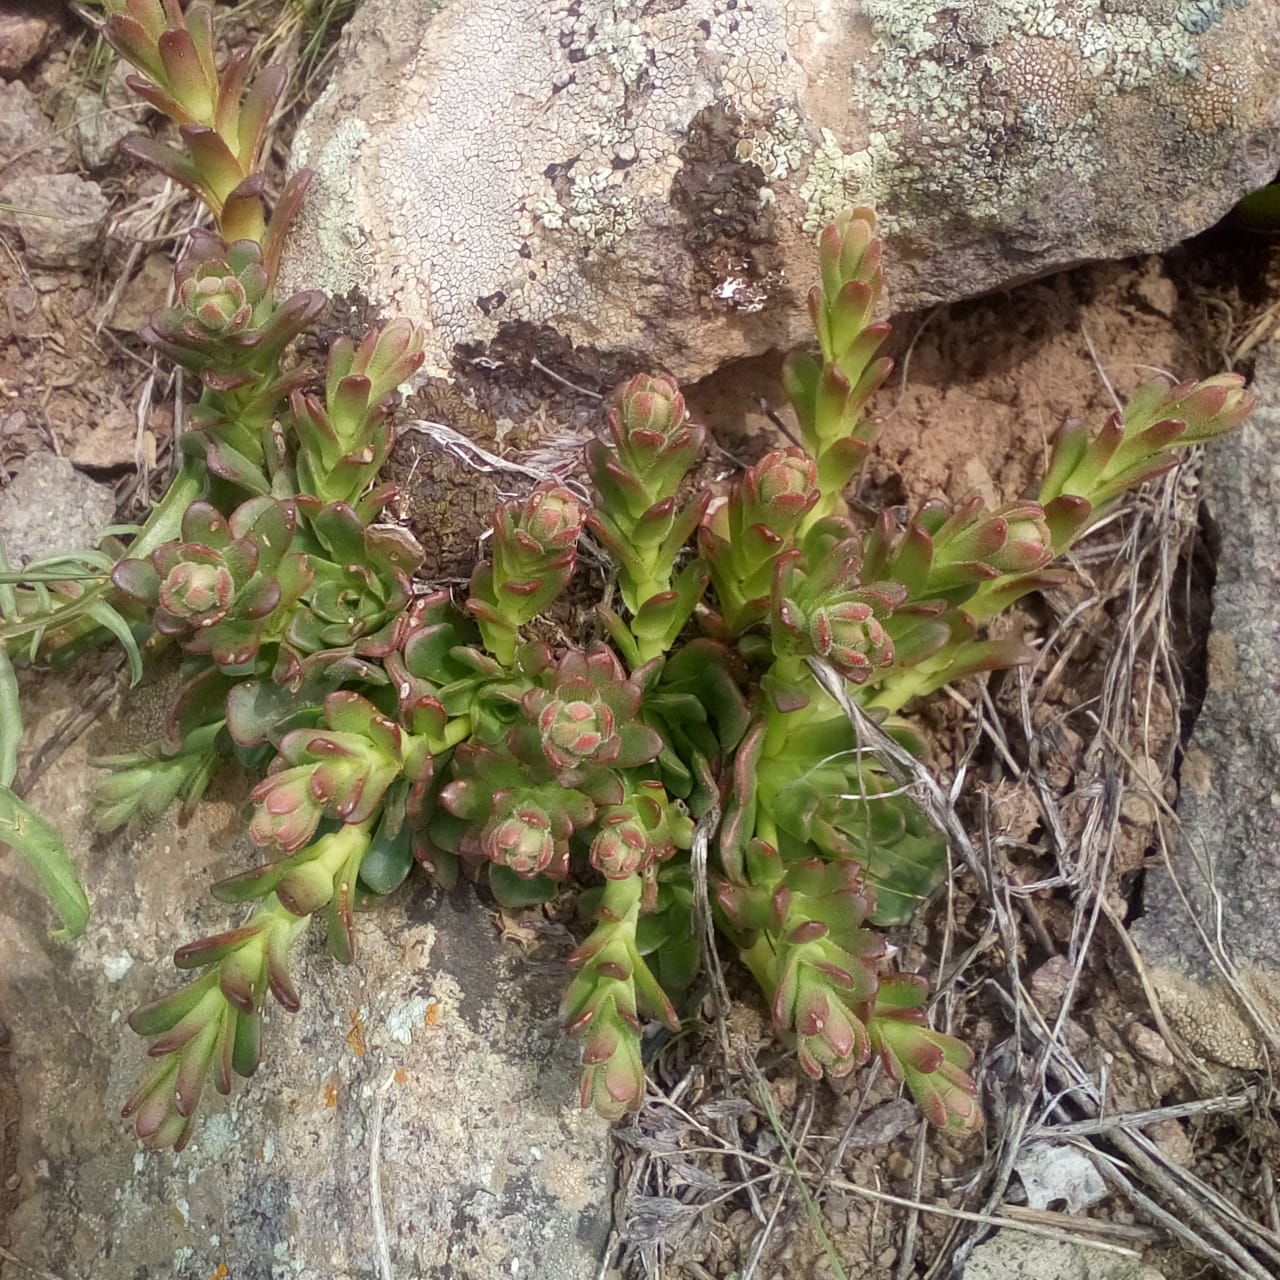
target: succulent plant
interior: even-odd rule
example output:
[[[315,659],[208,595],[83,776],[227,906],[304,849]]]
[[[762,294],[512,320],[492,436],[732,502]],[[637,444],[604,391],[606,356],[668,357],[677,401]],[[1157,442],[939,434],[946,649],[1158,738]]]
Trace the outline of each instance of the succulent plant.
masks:
[[[946,874],[946,839],[859,738],[857,708],[911,751],[924,749],[900,714],[912,699],[968,673],[1026,661],[1025,645],[984,636],[982,627],[1014,599],[1059,580],[1051,563],[1128,489],[1173,464],[1175,452],[1238,425],[1252,405],[1238,378],[1145,386],[1097,432],[1072,424],[1059,435],[1037,501],[923,503],[905,520],[854,521],[845,499],[879,431],[869,404],[885,376],[881,248],[872,211],[856,209],[822,232],[810,305],[818,349],[789,356],[783,377],[799,425],[797,445],[769,453],[718,495],[690,479],[707,441],[670,377],[638,375],[607,399],[605,433],[584,450],[591,498],[551,482],[498,506],[487,560],[476,566],[465,601],[415,583],[423,552],[410,533],[381,517],[395,491],[377,478],[394,440],[395,392],[422,364],[425,336],[402,321],[334,342],[323,367],[289,346],[325,306],[320,293],[276,297],[280,252],[308,181],[296,175],[271,209],[260,160],[283,77],[269,68],[250,82],[247,52],[217,68],[210,9],[169,0],[106,0],[105,35],[140,72],[135,89],[177,126],[181,149],[135,140],[132,152],[198,193],[214,217],[176,269],[176,303],[153,317],[143,336],[200,380],[174,483],[136,538],[14,574],[0,562],[0,836],[30,858],[74,934],[88,908],[53,829],[13,794],[18,719],[11,655],[80,647],[109,634],[123,642],[133,667],[170,642],[181,648],[180,691],[157,744],[110,758],[98,793],[104,830],[196,802],[220,762],[233,755],[257,776],[249,831],[268,859],[213,886],[219,901],[253,904],[243,925],[178,950],[176,964],[200,977],[132,1015],[159,1064],[125,1107],[146,1144],[183,1146],[208,1082],[223,1093],[259,1065],[265,996],[298,1008],[287,952],[312,915],[324,911],[332,955],[352,959],[356,900],[392,894],[417,864],[443,885],[467,874],[507,906],[530,905],[577,888],[592,931],[575,953],[561,1015],[583,1048],[583,1102],[616,1119],[644,1098],[643,1019],[674,1027],[703,960],[696,901],[703,870],[714,891],[714,921],[757,979],[776,1028],[811,1075],[844,1076],[876,1054],[935,1124],[965,1134],[982,1124],[969,1049],[927,1023],[924,979],[899,971],[882,929],[906,922]],[[609,643],[552,646],[533,631],[570,584],[584,528],[613,560],[621,607],[596,609]]]
[[[664,744],[656,731],[638,719],[643,692],[610,649],[600,647],[588,652],[568,650],[550,674],[548,686],[531,689],[521,703],[530,724],[513,732],[512,747],[523,759],[544,761],[553,777],[564,786],[609,790],[609,784],[597,781],[607,770],[631,770],[657,759]]]
[[[250,499],[225,518],[209,502],[192,502],[182,520],[182,540],[160,544],[148,559],[124,558],[114,568],[111,579],[125,595],[151,609],[150,622],[159,634],[178,638],[189,653],[208,655],[219,667],[231,672],[250,670],[265,636],[308,588],[314,576],[304,557],[291,551],[296,520],[294,505],[265,497]]]
[[[676,578],[676,565],[684,547],[702,519],[712,496],[706,491],[681,503],[680,486],[705,449],[705,430],[689,421],[684,399],[672,380],[640,375],[616,389],[608,408],[609,445],[598,439],[589,442],[585,456],[594,487],[594,505],[585,517],[587,527],[609,552],[618,569],[621,598],[632,616],[629,630],[606,609],[604,615],[616,640],[636,664],[670,650],[699,602],[709,579],[705,567],[695,559]]]
[[[958,1132],[973,1131],[982,1125],[982,1115],[975,1085],[968,1072],[973,1062],[973,1052],[959,1040],[928,1028],[924,1009],[926,994],[924,982],[914,975],[897,974],[880,981],[874,1003],[865,1011],[871,1042],[891,1079],[905,1083],[922,1111],[936,1126]]]
[[[596,928],[568,960],[577,972],[562,1001],[560,1013],[570,1032],[582,1041],[583,1072],[582,1101],[608,1119],[616,1119],[640,1104],[645,1090],[645,1075],[640,1052],[641,1015],[658,1019],[674,1030],[680,1026],[674,1008],[638,950],[637,935],[644,892],[640,875],[608,880],[598,906]]]
[[[500,506],[494,521],[491,560],[480,563],[473,574],[466,608],[477,619],[485,644],[501,664],[508,667],[514,660],[519,629],[543,613],[564,590],[573,572],[584,515],[580,501],[564,486],[540,485],[523,503]]]
[[[833,546],[813,567],[806,566],[804,553],[798,548],[777,559],[771,609],[772,648],[779,659],[813,656],[827,660],[842,676],[856,684],[865,684],[877,670],[893,663],[894,647],[882,623],[907,597],[906,587],[894,581],[864,583],[860,573],[862,558],[860,540],[852,538]]]
[[[784,367],[784,381],[800,425],[802,444],[816,464],[821,496],[810,517],[816,519],[836,513],[844,491],[863,466],[879,430],[865,414],[868,402],[893,369],[891,360],[875,355],[890,331],[888,323],[873,318],[882,291],[881,244],[876,234],[876,215],[868,208],[859,208],[842,216],[820,234],[818,248],[820,283],[810,290],[807,301],[820,347],[820,359],[802,351],[790,355]]]
[[[230,1093],[233,1073],[247,1078],[255,1073],[261,1058],[262,1009],[268,991],[285,1011],[296,1012],[301,1002],[288,967],[288,952],[316,910],[339,899],[341,879],[350,878],[369,846],[368,821],[322,837],[307,851],[305,888],[298,886],[296,869],[278,877],[274,895],[261,905],[244,926],[180,947],[173,959],[180,970],[205,969],[205,975],[189,986],[134,1010],[128,1022],[138,1034],[153,1038],[147,1053],[161,1061],[125,1104],[123,1115],[134,1119],[137,1134],[147,1146],[183,1149],[193,1130],[197,1108],[209,1079],[220,1094]]]
[[[767,615],[777,562],[793,546],[803,522],[820,501],[816,463],[800,448],[770,453],[746,472],[727,501],[703,525],[699,534],[700,549],[708,564],[722,616],[729,631],[735,636]]]
[[[329,354],[324,401],[300,389],[290,393],[292,424],[300,442],[296,479],[300,491],[327,503],[357,504],[376,480],[395,439],[388,415],[390,397],[421,365],[423,358],[423,334],[403,320],[369,332],[358,346],[349,337],[338,338]]]
[[[388,787],[403,771],[405,758],[402,730],[365,699],[352,691],[338,690],[325,698],[322,727],[292,729],[281,738],[269,774],[251,793],[256,810],[249,829],[256,843],[290,854],[307,844],[325,816],[350,824],[362,824],[374,816]]]

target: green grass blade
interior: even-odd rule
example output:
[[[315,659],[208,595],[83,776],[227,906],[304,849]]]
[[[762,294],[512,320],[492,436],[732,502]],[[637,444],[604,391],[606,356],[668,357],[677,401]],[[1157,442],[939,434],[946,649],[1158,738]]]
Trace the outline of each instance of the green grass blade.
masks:
[[[129,663],[131,684],[136,686],[142,680],[143,670],[142,658],[137,642],[127,621],[113,608],[103,600],[93,602],[87,613],[96,623],[112,633],[125,649]]]
[[[16,774],[18,745],[22,734],[22,727],[17,680],[5,647],[0,643],[0,786],[6,787],[11,784]]]
[[[59,832],[49,823],[21,800],[6,784],[0,787],[0,846],[7,845],[25,859],[34,872],[63,922],[64,928],[53,933],[58,940],[71,940],[83,934],[89,915],[89,904]]]

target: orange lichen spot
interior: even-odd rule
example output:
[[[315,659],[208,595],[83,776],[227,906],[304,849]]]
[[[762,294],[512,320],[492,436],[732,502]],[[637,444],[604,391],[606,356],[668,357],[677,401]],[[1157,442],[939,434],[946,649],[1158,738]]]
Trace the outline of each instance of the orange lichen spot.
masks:
[[[403,1068],[398,1068],[394,1073],[393,1078],[396,1084],[404,1084],[408,1078],[407,1071]]]
[[[331,1109],[336,1108],[338,1099],[338,1089],[336,1079],[330,1079],[326,1085],[325,1094],[325,1105],[327,1109]]]
[[[361,1058],[365,1055],[366,1049],[363,1024],[359,1008],[351,1010],[350,1021],[350,1028],[346,1037],[347,1042],[355,1056]]]
[[[211,1280],[227,1280],[230,1276],[230,1272],[225,1263],[219,1263],[211,1277]]]
[[[431,1000],[426,1009],[423,1020],[426,1027],[433,1027],[437,1025],[441,1017],[442,1007],[440,1002],[436,1000]]]

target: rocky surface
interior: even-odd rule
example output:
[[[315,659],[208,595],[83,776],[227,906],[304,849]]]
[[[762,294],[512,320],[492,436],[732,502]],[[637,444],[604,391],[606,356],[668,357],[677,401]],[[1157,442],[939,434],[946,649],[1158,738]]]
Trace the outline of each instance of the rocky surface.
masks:
[[[342,293],[357,286],[384,308],[430,324],[428,372],[445,372],[459,354],[520,363],[531,353],[552,358],[570,342],[627,365],[663,365],[682,378],[698,378],[736,357],[792,345],[808,333],[802,298],[813,277],[812,232],[852,202],[875,203],[888,229],[890,304],[896,312],[975,293],[1079,260],[1161,249],[1212,223],[1280,166],[1280,58],[1276,58],[1279,0],[1129,0],[1101,6],[1069,0],[559,0],[366,0],[347,28],[335,78],[300,129],[293,160],[318,172],[289,269],[290,280]]]
[[[0,489],[0,543],[12,564],[61,552],[95,547],[104,530],[113,522],[116,505],[112,487],[97,482],[77,471],[69,460],[45,453],[34,453],[25,462],[12,483]]]
[[[131,67],[121,60],[116,63],[101,92],[81,91],[74,96],[71,107],[80,152],[86,166],[93,171],[104,169],[115,160],[120,142],[131,133],[137,132],[147,110],[126,85],[127,76],[134,74]]]
[[[17,76],[46,52],[59,26],[58,6],[51,0],[11,0],[0,13],[0,77],[7,79]]]
[[[96,184],[75,174],[24,175],[0,183],[0,226],[17,230],[22,238],[28,261],[45,268],[86,267],[92,265],[101,246],[110,203]]]
[[[1160,1271],[1137,1260],[1070,1243],[1045,1239],[1007,1229],[1000,1231],[976,1248],[963,1268],[960,1280],[1165,1280]]]
[[[9,84],[0,83],[0,182],[8,182],[22,175],[58,172],[71,167],[74,162],[74,151],[65,133],[55,130],[52,123],[42,110],[35,96],[20,80]]]
[[[1280,612],[1280,542],[1275,515],[1280,503],[1280,345],[1272,344],[1259,358],[1255,378],[1258,410],[1237,434],[1207,451],[1202,476],[1204,501],[1219,542],[1208,653],[1208,690],[1183,762],[1178,810],[1185,838],[1175,845],[1174,876],[1158,870],[1147,873],[1146,913],[1134,931],[1167,1017],[1197,1051],[1226,1066],[1261,1067],[1280,1046],[1280,934],[1273,925],[1280,916]],[[1217,945],[1255,1011],[1251,1016],[1230,992],[1200,932]],[[1191,919],[1178,891],[1178,885],[1190,901]]]
[[[265,1035],[266,1062],[229,1105],[215,1096],[191,1145],[182,1155],[142,1153],[118,1113],[146,1060],[122,1019],[138,1002],[177,985],[169,954],[177,942],[226,927],[229,914],[206,893],[208,882],[257,860],[242,834],[241,793],[232,786],[204,803],[186,829],[169,822],[138,838],[94,838],[88,824],[89,758],[148,734],[161,703],[144,691],[123,723],[104,724],[66,753],[36,785],[30,800],[60,821],[86,879],[94,913],[86,936],[71,946],[49,942],[50,913],[22,870],[0,862],[0,894],[9,921],[0,933],[0,1002],[10,1039],[0,1059],[0,1103],[15,1097],[21,1118],[0,1184],[17,1188],[4,1243],[29,1273],[113,1280],[368,1280],[375,1276],[580,1280],[594,1275],[610,1219],[604,1124],[578,1108],[576,1057],[554,1024],[563,965],[534,966],[499,941],[491,918],[465,889],[446,897],[420,886],[358,921],[358,961],[348,969],[331,962],[318,935],[305,941],[295,970],[304,1005],[298,1016],[271,1016]],[[379,1186],[391,1272],[380,1270],[372,1191]],[[36,740],[52,717],[33,718]]]

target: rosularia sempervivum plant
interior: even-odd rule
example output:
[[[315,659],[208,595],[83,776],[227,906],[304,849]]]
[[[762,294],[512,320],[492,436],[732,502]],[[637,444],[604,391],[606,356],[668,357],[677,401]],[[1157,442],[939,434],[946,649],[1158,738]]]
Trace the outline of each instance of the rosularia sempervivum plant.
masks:
[[[575,888],[591,931],[574,955],[561,1015],[582,1046],[584,1102],[612,1119],[638,1104],[646,1087],[640,1035],[646,1018],[675,1027],[702,964],[692,852],[699,827],[709,840],[709,910],[762,989],[776,1027],[811,1075],[845,1076],[876,1055],[935,1124],[963,1133],[982,1124],[966,1046],[928,1026],[924,979],[897,970],[883,929],[904,922],[944,876],[946,842],[858,737],[851,703],[912,749],[918,741],[900,714],[913,699],[973,672],[1014,665],[1031,656],[1019,642],[983,639],[982,626],[1020,596],[1058,580],[1051,564],[1127,490],[1174,465],[1176,450],[1229,431],[1251,408],[1239,377],[1147,386],[1097,431],[1071,425],[1058,437],[1039,497],[997,507],[927,501],[907,520],[854,521],[844,500],[878,434],[867,404],[888,373],[874,214],[856,209],[822,233],[810,306],[819,349],[790,357],[785,382],[799,423],[798,444],[766,455],[719,498],[689,482],[707,441],[669,378],[638,375],[609,397],[604,434],[584,449],[591,501],[550,483],[497,508],[489,551],[461,599],[415,580],[421,550],[405,530],[378,520],[392,493],[377,477],[393,440],[389,398],[421,363],[422,337],[403,323],[335,343],[323,372],[284,354],[324,306],[319,294],[276,297],[280,244],[307,182],[295,176],[270,213],[258,152],[281,78],[267,69],[246,89],[247,56],[215,70],[208,8],[158,0],[108,0],[107,37],[141,72],[133,86],[177,124],[183,150],[137,141],[132,151],[199,194],[217,229],[196,235],[177,271],[177,303],[152,319],[145,337],[200,380],[179,478],[125,554],[92,554],[0,578],[0,633],[8,646],[76,647],[108,628],[132,649],[180,649],[184,682],[161,742],[114,760],[99,793],[104,830],[198,798],[218,765],[232,755],[260,771],[250,829],[266,861],[213,887],[219,900],[248,906],[240,924],[176,951],[194,982],[132,1014],[157,1063],[125,1107],[146,1144],[183,1146],[208,1083],[223,1093],[258,1067],[264,1001],[299,1008],[288,952],[313,915],[322,915],[334,956],[351,959],[356,904],[394,891],[416,865],[444,886],[464,872],[506,905],[533,905]],[[530,629],[570,584],[581,537],[594,538],[614,562],[621,609],[597,609],[609,644],[554,650]],[[10,790],[15,732],[10,728],[0,762],[0,833],[66,890],[65,863]],[[12,701],[12,676],[1,648],[0,695]]]

